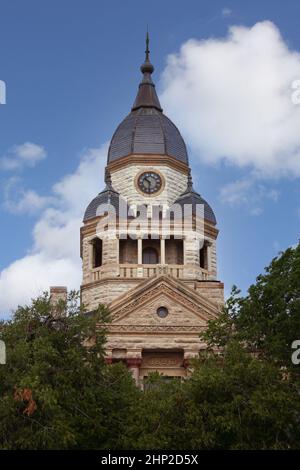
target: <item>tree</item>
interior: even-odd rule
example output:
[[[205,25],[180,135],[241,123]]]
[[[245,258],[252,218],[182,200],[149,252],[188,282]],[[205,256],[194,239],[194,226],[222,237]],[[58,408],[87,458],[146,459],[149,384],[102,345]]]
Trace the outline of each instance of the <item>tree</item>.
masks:
[[[291,346],[293,341],[300,338],[300,244],[294,248],[289,248],[273,260],[263,275],[258,276],[256,284],[250,287],[246,296],[242,297],[235,286],[220,318],[209,322],[207,330],[200,336],[206,341],[209,347],[206,359],[199,360],[191,381],[195,396],[203,398],[207,395],[210,412],[209,416],[217,419],[211,422],[208,429],[218,429],[215,445],[228,448],[300,448],[300,394],[299,367],[293,365],[291,358]]]
[[[201,335],[208,345],[208,350],[193,361],[193,374],[184,383],[174,382],[167,384],[152,376],[151,386],[138,401],[132,417],[124,446],[151,449],[300,449],[300,397],[299,371],[291,363],[291,344],[300,333],[300,246],[289,249],[273,260],[264,275],[259,276],[255,285],[251,286],[246,297],[241,297],[237,287],[233,289],[232,295],[219,318],[210,322],[206,331]]]
[[[137,449],[209,450],[214,449],[296,449],[300,447],[300,431],[299,427],[300,409],[299,393],[293,382],[275,365],[252,356],[237,341],[230,341],[221,354],[209,351],[194,360],[193,366],[194,370],[190,378],[182,382],[175,380],[167,383],[157,376],[152,377],[150,386],[139,399],[132,413],[127,432],[123,437],[122,448]]]
[[[299,376],[300,370],[292,364],[291,358],[292,352],[291,346],[294,340],[300,340],[300,242],[296,247],[288,249],[273,260],[265,270],[265,274],[258,276],[256,283],[249,288],[248,293],[245,297],[240,296],[238,290],[234,288],[231,297],[228,301],[225,310],[218,320],[209,323],[209,327],[203,336],[210,345],[224,346],[233,335],[237,340],[247,345],[248,350],[275,363],[279,366],[285,367]]]
[[[59,309],[67,311],[65,315],[54,318],[50,299],[46,294],[32,302],[31,306],[18,308],[11,320],[1,324],[1,338],[6,342],[7,356],[7,364],[0,367],[0,449],[43,449],[118,448],[119,439],[125,431],[129,408],[135,400],[138,392],[130,375],[122,365],[106,366],[104,356],[105,328],[97,329],[97,324],[109,321],[107,309],[101,306],[92,318],[88,317],[77,304],[77,293],[70,293],[67,305],[61,304]]]
[[[299,427],[300,411],[299,391],[292,380],[273,364],[253,356],[238,341],[232,340],[225,347],[222,354],[209,351],[195,361],[195,367],[193,375],[186,385],[190,404],[186,428],[190,430],[190,444],[192,448],[237,449],[281,449],[300,448],[300,431]]]
[[[206,331],[201,335],[209,349],[192,362],[193,372],[186,381],[174,380],[167,383],[156,374],[150,377],[147,389],[143,392],[136,388],[131,376],[121,363],[107,367],[104,355],[105,327],[98,328],[99,323],[103,325],[109,320],[107,310],[101,305],[93,318],[88,316],[77,306],[75,293],[71,294],[67,305],[60,306],[66,314],[55,319],[49,299],[46,295],[34,301],[30,307],[19,307],[11,321],[0,324],[1,337],[7,344],[7,366],[0,366],[0,449],[161,449],[300,449],[300,393],[299,366],[293,366],[291,359],[291,343],[300,337],[300,245],[281,254],[272,261],[265,274],[258,277],[256,284],[250,287],[247,295],[243,298],[235,287],[220,318],[210,322]]]
[[[157,372],[150,375],[147,382],[147,387],[136,402],[135,406],[132,410],[127,433],[123,437],[122,447],[126,449],[185,449],[185,441],[182,440],[182,433],[186,433],[185,424],[185,417],[187,404],[184,384],[175,379],[165,382]]]

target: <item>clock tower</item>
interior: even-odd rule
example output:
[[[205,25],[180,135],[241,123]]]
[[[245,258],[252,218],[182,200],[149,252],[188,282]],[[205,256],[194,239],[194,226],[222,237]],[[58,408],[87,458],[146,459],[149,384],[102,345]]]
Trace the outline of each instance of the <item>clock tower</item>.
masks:
[[[185,377],[188,373],[189,359],[207,347],[199,338],[199,333],[204,329],[209,319],[216,318],[223,304],[223,284],[217,280],[217,265],[216,242],[218,233],[215,216],[211,207],[193,187],[186,145],[177,127],[163,112],[152,79],[154,69],[149,57],[149,39],[147,34],[145,62],[141,66],[142,78],[131,111],[118,126],[110,142],[105,175],[105,188],[90,203],[85,211],[81,235],[81,251],[83,271],[81,298],[87,312],[94,312],[100,303],[108,305],[111,313],[112,321],[108,328],[106,351],[108,362],[123,361],[131,369],[136,382],[142,386],[150,372],[157,371],[165,377]]]

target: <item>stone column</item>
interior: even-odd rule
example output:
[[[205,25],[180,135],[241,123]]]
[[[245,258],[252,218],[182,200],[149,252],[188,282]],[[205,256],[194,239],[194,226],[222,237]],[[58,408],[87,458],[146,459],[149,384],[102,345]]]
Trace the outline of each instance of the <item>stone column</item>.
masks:
[[[141,265],[142,263],[142,238],[138,238],[137,243],[138,241],[138,264]]]
[[[162,238],[160,240],[160,255],[161,257],[160,264],[165,265],[165,240],[166,239]]]
[[[133,379],[134,379],[137,386],[139,386],[139,374],[140,366],[142,361],[141,358],[127,358],[126,361],[126,363],[132,374]]]
[[[90,241],[89,243],[88,254],[89,270],[92,270],[94,266],[93,265],[93,252],[94,248],[93,241]]]
[[[206,242],[206,248],[207,264],[207,270],[210,271],[211,271],[212,267],[211,258],[211,246],[212,246],[211,242],[207,241]]]
[[[117,263],[119,266],[120,262],[120,241],[118,236],[116,239],[116,253]]]
[[[143,277],[143,273],[142,258],[142,238],[138,238],[137,240],[138,248],[138,262],[137,273],[137,277]]]
[[[185,370],[185,376],[187,377],[189,376],[191,372],[190,365],[190,359],[189,357],[185,357],[183,361],[183,364],[182,364]]]
[[[5,365],[6,363],[6,346],[4,341],[2,340],[0,340],[0,365]]]

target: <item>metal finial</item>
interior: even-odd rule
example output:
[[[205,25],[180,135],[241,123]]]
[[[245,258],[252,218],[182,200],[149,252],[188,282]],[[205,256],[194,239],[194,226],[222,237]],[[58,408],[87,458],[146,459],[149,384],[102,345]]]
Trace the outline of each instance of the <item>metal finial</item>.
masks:
[[[187,190],[190,191],[193,189],[193,184],[191,172],[191,170],[189,167],[188,173],[188,177]]]
[[[111,189],[112,187],[112,183],[111,176],[110,172],[108,168],[106,168],[105,171],[105,182],[108,189]]]
[[[145,52],[146,56],[145,60],[148,61],[149,61],[149,56],[150,52],[149,47],[149,36],[148,27],[147,25],[146,41],[146,50]]]
[[[147,26],[146,41],[145,60],[145,61],[141,66],[141,72],[144,74],[152,74],[154,70],[154,68],[150,61],[149,54],[150,56],[149,43],[149,35],[148,28]],[[147,78],[149,81],[149,76]]]

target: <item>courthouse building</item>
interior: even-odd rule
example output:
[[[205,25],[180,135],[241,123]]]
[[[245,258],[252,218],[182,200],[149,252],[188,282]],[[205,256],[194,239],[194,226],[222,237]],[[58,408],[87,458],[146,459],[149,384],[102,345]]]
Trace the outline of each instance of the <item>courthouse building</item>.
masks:
[[[193,187],[186,145],[177,127],[163,112],[152,79],[154,68],[150,61],[147,37],[146,59],[141,67],[142,77],[131,111],[118,126],[110,142],[105,173],[105,188],[90,203],[85,211],[81,233],[81,250],[83,277],[81,288],[81,300],[88,312],[94,312],[100,303],[109,306],[112,320],[108,328],[106,351],[108,363],[123,360],[131,370],[137,383],[141,384],[150,372],[157,371],[167,377],[185,377],[188,373],[189,360],[207,346],[199,339],[199,333],[205,328],[208,320],[217,317],[224,302],[223,284],[217,280],[217,258],[216,241],[218,234],[215,215],[211,207]],[[52,288],[52,295],[59,295],[59,288]]]

